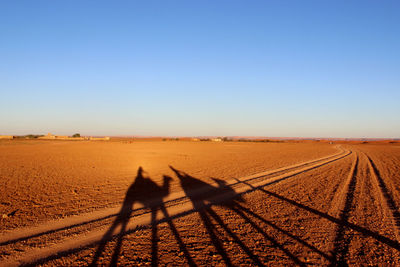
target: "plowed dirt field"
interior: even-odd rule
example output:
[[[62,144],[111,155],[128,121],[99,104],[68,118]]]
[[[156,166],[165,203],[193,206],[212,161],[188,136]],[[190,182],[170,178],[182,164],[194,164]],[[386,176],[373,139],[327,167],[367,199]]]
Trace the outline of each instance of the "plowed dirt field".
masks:
[[[400,265],[400,147],[396,144],[373,145],[369,144],[351,145],[347,144],[333,145],[322,143],[268,143],[163,141],[108,142],[25,141],[0,141],[0,265],[8,266],[29,265],[83,266],[90,265],[297,265]]]

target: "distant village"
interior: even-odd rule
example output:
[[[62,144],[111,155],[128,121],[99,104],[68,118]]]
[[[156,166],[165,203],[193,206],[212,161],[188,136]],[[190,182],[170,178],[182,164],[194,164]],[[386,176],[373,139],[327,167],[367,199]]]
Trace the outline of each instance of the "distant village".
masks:
[[[22,136],[4,135],[0,135],[0,139],[9,139],[7,140],[16,139],[31,139],[52,140],[64,140],[81,141],[85,140],[98,141],[106,141],[110,140],[110,137],[92,137],[80,136],[80,134],[75,134],[72,136],[68,136],[54,135],[50,133],[46,134],[48,135],[30,135]]]
[[[241,137],[239,136],[225,137],[160,137],[132,136],[134,137],[113,137],[113,140],[130,140],[129,143],[133,140],[147,140],[178,141],[200,141],[223,142],[269,142],[273,143],[290,142],[327,142],[330,144],[341,142],[345,143],[350,142],[361,143],[380,142],[399,143],[400,139],[368,138],[287,138],[271,137],[267,138],[263,137]],[[0,135],[0,140],[24,139],[47,140],[60,140],[83,141],[108,141],[112,138],[108,136],[101,137],[81,136],[77,133],[71,136],[54,135],[50,133],[46,135],[37,135],[33,134],[25,135]]]

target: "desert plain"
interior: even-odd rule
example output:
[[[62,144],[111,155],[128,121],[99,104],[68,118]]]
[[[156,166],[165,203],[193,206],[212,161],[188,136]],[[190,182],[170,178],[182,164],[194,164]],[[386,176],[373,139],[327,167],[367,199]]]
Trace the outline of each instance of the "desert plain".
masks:
[[[400,144],[393,142],[334,142],[209,142],[116,139],[109,141],[0,140],[0,266],[40,265],[44,266],[173,265],[209,266],[220,265],[234,266],[321,265],[329,266],[358,265],[400,265]]]

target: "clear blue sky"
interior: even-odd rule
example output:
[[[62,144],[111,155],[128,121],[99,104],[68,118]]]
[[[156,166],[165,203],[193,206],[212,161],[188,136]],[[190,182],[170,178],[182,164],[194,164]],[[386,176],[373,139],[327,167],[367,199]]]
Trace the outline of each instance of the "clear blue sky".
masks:
[[[0,134],[17,134],[40,133],[99,135],[174,135],[182,136],[211,135],[229,136],[233,135],[299,137],[400,137],[400,1],[153,1],[9,1],[0,1]]]

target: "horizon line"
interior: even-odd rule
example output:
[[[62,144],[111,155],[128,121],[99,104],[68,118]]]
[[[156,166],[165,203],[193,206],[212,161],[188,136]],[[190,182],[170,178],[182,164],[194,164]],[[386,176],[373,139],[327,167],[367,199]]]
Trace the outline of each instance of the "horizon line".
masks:
[[[237,135],[177,135],[100,135],[98,134],[94,135],[90,135],[82,134],[81,137],[89,137],[87,136],[96,137],[107,136],[113,138],[158,138],[228,138],[237,140],[238,139],[246,139],[250,140],[259,139],[267,140],[265,139],[280,140],[378,140],[396,140],[396,141],[400,140],[400,137],[391,137],[393,138],[387,137],[382,138],[374,137],[297,137],[293,136],[289,137],[281,136],[275,136],[243,135],[245,136]],[[31,134],[20,134],[16,135],[10,134],[7,136],[17,136],[40,135],[45,135],[43,134],[35,134],[29,133]]]

